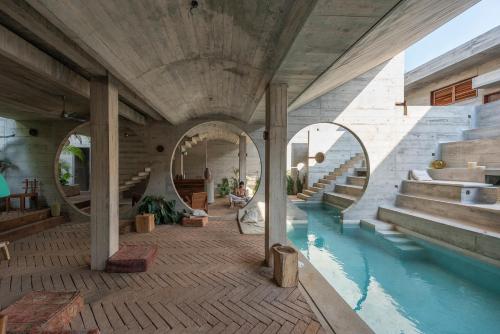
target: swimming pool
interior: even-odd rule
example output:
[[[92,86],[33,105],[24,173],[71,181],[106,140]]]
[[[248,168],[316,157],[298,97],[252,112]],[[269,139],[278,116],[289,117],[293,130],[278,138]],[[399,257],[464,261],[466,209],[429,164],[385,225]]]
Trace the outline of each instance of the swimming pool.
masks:
[[[406,249],[400,247],[401,240],[394,239],[390,242],[374,232],[365,230],[358,226],[346,227],[339,223],[339,212],[336,208],[323,204],[298,204],[297,207],[307,215],[307,219],[292,221],[288,224],[288,238],[299,249],[345,300],[376,333],[422,333],[431,334],[500,333],[500,269],[414,238]]]

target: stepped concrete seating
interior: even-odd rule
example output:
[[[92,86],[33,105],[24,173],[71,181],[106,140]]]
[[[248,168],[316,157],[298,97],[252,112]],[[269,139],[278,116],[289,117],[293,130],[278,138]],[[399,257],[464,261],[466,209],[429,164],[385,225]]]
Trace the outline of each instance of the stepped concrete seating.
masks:
[[[358,153],[346,161],[327,175],[324,175],[322,179],[320,179],[310,187],[302,192],[297,194],[297,198],[307,201],[322,201],[324,193],[332,190],[336,183],[341,182],[346,179],[348,174],[358,166],[363,165],[364,161],[364,153]]]
[[[427,181],[404,180],[402,183],[402,193],[423,196],[455,200],[464,203],[472,203],[495,204],[497,201],[497,194],[500,188],[494,187],[490,184],[472,182],[439,180]]]
[[[35,234],[64,223],[64,219],[62,216],[56,217],[51,217],[50,213],[50,209],[47,208],[13,216],[7,216],[0,220],[0,241],[12,241],[23,238],[30,235]]]
[[[7,316],[7,333],[62,333],[66,327],[67,329],[72,320],[79,312],[83,310],[84,304],[83,297],[78,291],[68,292],[34,291],[25,295],[19,300],[2,311],[1,314]]]
[[[479,254],[496,260],[500,260],[500,233],[492,232],[473,226],[468,222],[463,221],[446,217],[441,217],[427,213],[410,209],[391,206],[379,206],[378,217],[381,221],[392,223],[398,226],[428,237],[441,241],[447,244]]]

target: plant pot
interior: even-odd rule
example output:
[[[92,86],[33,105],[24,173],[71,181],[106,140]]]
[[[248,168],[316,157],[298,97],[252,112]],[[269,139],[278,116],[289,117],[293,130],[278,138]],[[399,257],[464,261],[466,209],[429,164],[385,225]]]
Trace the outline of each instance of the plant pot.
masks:
[[[154,214],[142,214],[136,216],[135,223],[136,232],[141,233],[149,233],[153,231],[155,227],[155,218]]]
[[[60,203],[56,202],[52,204],[51,204],[50,208],[51,216],[53,217],[57,217],[61,215],[61,207]]]
[[[183,226],[192,227],[204,227],[208,222],[208,216],[191,216],[189,217],[184,217],[182,220],[182,224]]]

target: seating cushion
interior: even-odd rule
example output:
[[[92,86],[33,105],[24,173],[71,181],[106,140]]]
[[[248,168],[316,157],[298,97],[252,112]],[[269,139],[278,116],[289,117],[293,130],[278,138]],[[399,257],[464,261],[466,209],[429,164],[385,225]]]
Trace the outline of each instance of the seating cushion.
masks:
[[[78,291],[68,292],[34,291],[25,295],[19,300],[2,311],[1,314],[8,315],[7,326],[7,333],[23,332],[24,333],[38,330],[42,332],[60,331],[68,327],[74,317],[83,309],[84,303],[82,295]]]
[[[157,245],[126,245],[121,247],[115,254],[108,259],[106,266],[106,271],[109,272],[122,273],[143,272],[147,271],[148,267],[153,263],[158,251]]]

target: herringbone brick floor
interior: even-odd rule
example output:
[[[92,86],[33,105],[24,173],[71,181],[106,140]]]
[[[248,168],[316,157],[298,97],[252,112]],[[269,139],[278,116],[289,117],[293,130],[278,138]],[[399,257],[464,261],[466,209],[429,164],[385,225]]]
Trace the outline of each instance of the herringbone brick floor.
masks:
[[[279,288],[270,280],[268,272],[261,267],[264,252],[262,236],[239,234],[236,221],[223,219],[211,220],[207,228],[187,228],[179,226],[160,226],[151,234],[132,233],[121,236],[121,244],[159,244],[159,255],[149,272],[134,274],[113,274],[89,271],[83,258],[89,253],[89,224],[67,224],[15,242],[11,246],[12,261],[0,261],[0,307],[4,308],[30,290],[80,290],[85,298],[85,308],[70,326],[74,329],[93,328],[99,327],[103,333],[325,333],[297,288]]]

